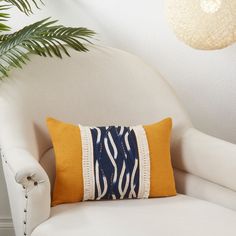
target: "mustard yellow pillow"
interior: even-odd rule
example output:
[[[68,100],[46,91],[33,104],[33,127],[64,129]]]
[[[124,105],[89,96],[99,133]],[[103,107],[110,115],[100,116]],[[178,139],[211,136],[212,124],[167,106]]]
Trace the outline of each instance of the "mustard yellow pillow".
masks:
[[[164,119],[160,122],[150,125],[126,127],[122,126],[92,127],[88,127],[64,123],[49,117],[47,123],[54,149],[56,161],[56,179],[53,193],[52,206],[59,204],[90,200],[110,199],[141,198],[171,196],[176,195],[175,185],[172,167],[170,157],[170,139],[172,124],[171,118]]]

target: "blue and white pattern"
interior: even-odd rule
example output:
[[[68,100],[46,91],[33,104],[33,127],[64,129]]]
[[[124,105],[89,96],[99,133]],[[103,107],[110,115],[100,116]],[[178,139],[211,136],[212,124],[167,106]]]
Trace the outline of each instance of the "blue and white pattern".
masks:
[[[148,198],[150,187],[150,163],[148,145],[145,132],[142,126],[129,127],[119,126],[95,127],[88,127],[80,126],[82,142],[83,169],[84,189],[84,200],[116,199],[133,198]]]

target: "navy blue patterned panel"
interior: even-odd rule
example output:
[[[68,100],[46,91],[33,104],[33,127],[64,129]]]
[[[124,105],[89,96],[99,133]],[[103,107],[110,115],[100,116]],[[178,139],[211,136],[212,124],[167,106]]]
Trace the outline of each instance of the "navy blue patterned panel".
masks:
[[[95,187],[95,199],[113,199],[134,198],[138,198],[139,184],[139,160],[137,142],[135,134],[133,130],[127,127],[108,126],[110,127],[98,127],[90,129],[92,137],[94,152],[94,165]]]

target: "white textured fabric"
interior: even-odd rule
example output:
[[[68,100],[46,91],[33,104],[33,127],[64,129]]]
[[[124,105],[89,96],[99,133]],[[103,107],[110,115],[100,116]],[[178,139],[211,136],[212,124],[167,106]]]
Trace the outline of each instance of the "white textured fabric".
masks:
[[[85,127],[80,125],[79,126],[81,132],[82,152],[82,160],[83,178],[84,194],[83,199],[84,201],[89,200],[94,200],[95,196],[95,187],[94,170],[93,151],[93,147],[91,133],[89,127]]]
[[[208,202],[181,195],[175,197],[151,199],[112,201],[86,202],[74,204],[68,204],[57,206],[52,209],[50,219],[36,228],[31,236],[63,236],[67,235],[74,236],[90,236],[94,235],[101,236],[113,236],[130,235],[143,236],[150,235],[171,236],[175,235],[180,236],[220,236],[224,235],[231,236],[236,236],[236,230],[235,224],[236,220],[236,215],[234,211],[230,210]]]
[[[150,189],[150,159],[148,143],[146,134],[144,128],[141,126],[136,126],[132,128],[134,129],[133,130],[136,135],[138,149],[139,155],[139,178],[140,182],[139,185],[139,189],[138,198],[147,198],[149,197]]]

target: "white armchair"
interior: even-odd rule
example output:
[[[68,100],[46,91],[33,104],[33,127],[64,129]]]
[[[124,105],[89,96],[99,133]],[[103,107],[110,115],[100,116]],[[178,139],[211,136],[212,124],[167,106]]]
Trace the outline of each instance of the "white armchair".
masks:
[[[71,52],[73,57],[62,59],[47,59],[33,56],[28,66],[23,70],[16,70],[11,74],[11,78],[2,82],[0,86],[0,139],[3,167],[7,185],[12,215],[16,236],[30,235],[35,236],[79,236],[134,235],[138,236],[151,235],[167,236],[172,235],[186,236],[209,235],[219,235],[236,236],[236,145],[208,136],[194,129],[188,117],[171,89],[158,73],[136,57],[120,50],[109,48],[92,46],[89,53],[81,53]],[[95,125],[118,124],[129,125],[154,122],[168,116],[172,117],[174,123],[171,148],[173,165],[175,169],[176,184],[179,194],[174,197],[143,200],[99,201],[60,205],[50,208],[50,197],[54,182],[55,166],[52,145],[45,124],[45,119],[48,115],[65,121],[87,125]]]

